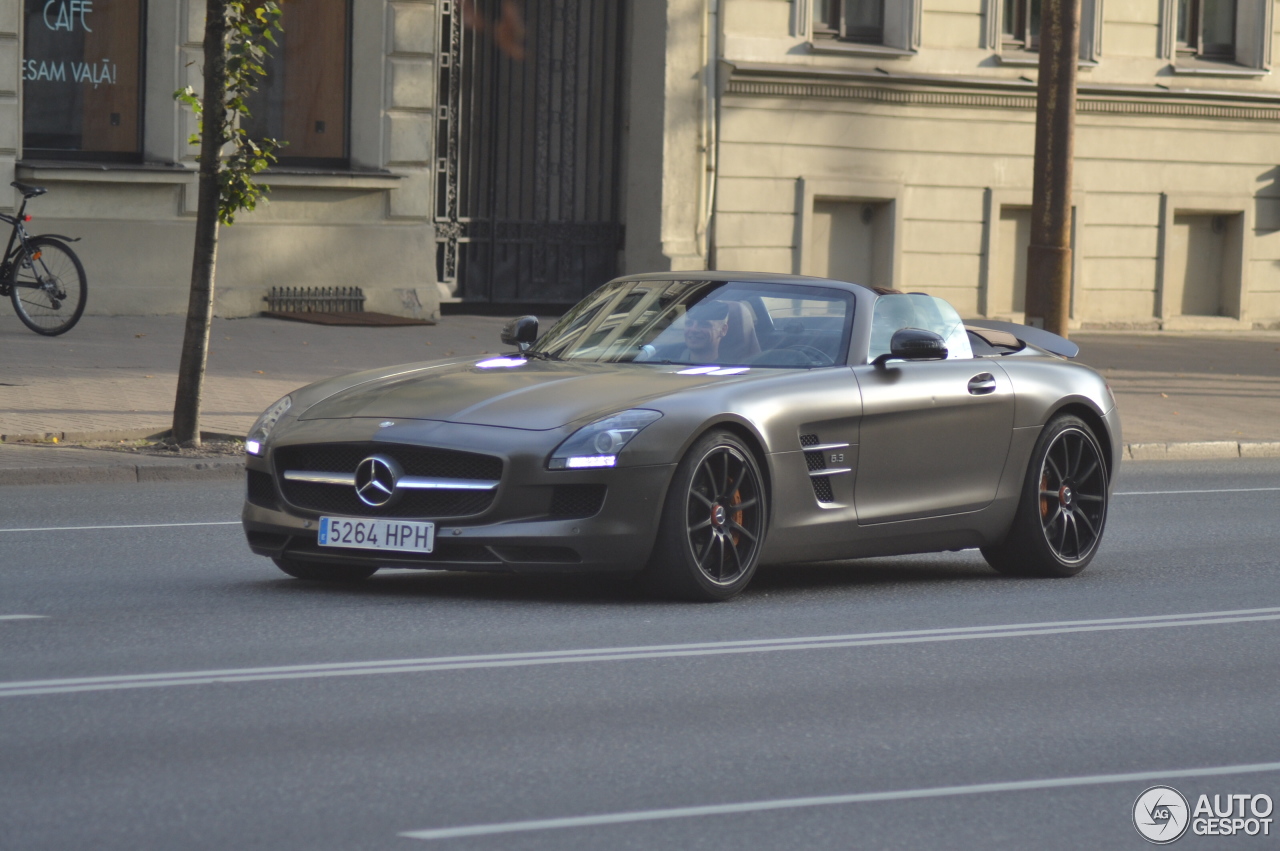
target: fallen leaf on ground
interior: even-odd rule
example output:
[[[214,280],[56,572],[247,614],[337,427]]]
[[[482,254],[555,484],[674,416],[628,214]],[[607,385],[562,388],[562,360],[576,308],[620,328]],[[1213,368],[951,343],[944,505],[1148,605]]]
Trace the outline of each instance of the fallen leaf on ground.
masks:
[[[141,338],[147,336],[145,333],[136,333],[134,338]]]
[[[265,374],[263,370],[255,370],[255,373],[258,374]]]
[[[1162,398],[1168,398],[1168,394],[1162,392],[1161,394],[1160,394]]]
[[[154,378],[154,375],[147,374],[149,375],[144,375],[144,378],[149,379]]]

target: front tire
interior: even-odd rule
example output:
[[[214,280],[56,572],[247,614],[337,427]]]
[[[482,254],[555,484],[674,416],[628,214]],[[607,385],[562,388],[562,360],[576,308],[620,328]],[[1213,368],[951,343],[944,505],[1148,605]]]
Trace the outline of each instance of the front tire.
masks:
[[[377,571],[378,567],[370,567],[302,561],[291,558],[276,557],[272,559],[279,569],[290,576],[301,580],[327,582],[356,582],[369,578]]]
[[[1093,558],[1103,533],[1109,500],[1109,477],[1101,447],[1091,429],[1083,420],[1071,415],[1060,415],[1049,422],[1039,436],[1029,463],[1017,512],[1009,535],[1001,545],[981,549],[990,567],[1007,575],[1038,577],[1071,577],[1082,571]]]
[[[644,575],[650,588],[663,595],[687,600],[712,602],[730,599],[743,591],[756,571],[767,524],[768,508],[761,473],[753,454],[743,442],[728,431],[715,430],[701,437],[680,461],[668,492],[655,545]]]

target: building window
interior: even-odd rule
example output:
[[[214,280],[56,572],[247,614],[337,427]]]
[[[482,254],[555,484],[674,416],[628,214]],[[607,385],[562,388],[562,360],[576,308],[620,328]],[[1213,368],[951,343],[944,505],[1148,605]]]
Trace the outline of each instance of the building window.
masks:
[[[267,74],[247,103],[252,116],[243,125],[253,139],[273,138],[289,143],[276,152],[281,165],[330,167],[345,167],[349,156],[348,120],[349,108],[351,0],[285,0],[282,20],[283,28],[265,66]]]
[[[885,0],[813,0],[813,31],[816,36],[832,37],[853,42],[871,44],[883,44],[885,40]]]
[[[25,159],[42,158],[136,161],[141,159],[142,118],[141,109],[144,0],[26,0],[24,9],[23,106],[23,142]]]
[[[1041,0],[1005,0],[1003,18],[1002,41],[1007,46],[1029,50],[1038,50],[1039,43]]]
[[[1184,55],[1197,55],[1209,59],[1231,61],[1235,59],[1236,0],[1177,0],[1176,46],[1177,52]]]
[[[984,13],[986,20],[985,46],[1001,52],[1001,61],[1016,64],[1033,64],[1039,60],[1031,54],[1038,52],[1041,23],[1041,0],[984,0]],[[1102,40],[1102,0],[1081,0],[1080,15],[1079,58],[1082,63],[1094,63],[1100,59]]]

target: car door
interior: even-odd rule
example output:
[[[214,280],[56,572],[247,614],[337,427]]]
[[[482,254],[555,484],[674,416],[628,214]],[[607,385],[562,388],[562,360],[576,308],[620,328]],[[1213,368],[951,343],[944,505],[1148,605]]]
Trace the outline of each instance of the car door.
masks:
[[[855,486],[855,504],[859,523],[865,525],[977,511],[994,499],[1009,449],[1014,419],[1014,393],[1011,379],[994,359],[974,358],[958,316],[945,302],[922,295],[881,296],[872,328],[872,357],[898,327],[920,327],[941,332],[950,349],[948,360],[890,362],[854,367],[863,403]],[[885,299],[913,300],[915,310],[894,316],[891,309],[879,310]],[[913,305],[899,302],[886,307],[900,310]]]

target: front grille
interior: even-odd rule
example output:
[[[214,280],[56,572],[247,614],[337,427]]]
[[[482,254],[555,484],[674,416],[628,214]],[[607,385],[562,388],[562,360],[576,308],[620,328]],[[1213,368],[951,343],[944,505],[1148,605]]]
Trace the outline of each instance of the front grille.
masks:
[[[323,514],[337,514],[353,516],[375,516],[409,518],[438,518],[467,516],[482,513],[492,504],[495,491],[461,491],[427,490],[404,491],[402,497],[389,506],[372,507],[360,500],[352,486],[289,481],[282,481],[281,485],[286,500],[297,507]]]
[[[393,505],[375,508],[360,500],[351,486],[283,480],[282,475],[285,470],[342,473],[353,473],[360,462],[374,453],[394,458],[406,475],[415,476],[495,481],[502,478],[503,461],[497,457],[461,451],[393,444],[363,443],[344,443],[281,447],[274,452],[274,463],[282,495],[292,505],[308,511],[356,516],[378,516],[412,518],[434,518],[471,516],[489,509],[496,491],[406,490]]]
[[[829,477],[823,476],[818,476],[811,479],[812,484],[816,499],[820,502],[826,503],[830,503],[834,502],[834,498],[830,483]]]
[[[550,508],[551,516],[563,519],[592,517],[601,510],[606,494],[606,484],[571,484],[554,486]]]
[[[277,498],[275,488],[271,477],[269,473],[253,470],[247,470],[247,500],[252,504],[267,508],[275,508],[277,504]]]
[[[821,470],[826,468],[825,457],[823,452],[804,452],[806,463],[809,471]]]
[[[274,452],[276,471],[295,470],[353,473],[360,461],[375,453],[395,458],[407,475],[415,476],[485,480],[501,480],[503,463],[500,458],[476,453],[406,445],[371,443],[339,443],[281,447]]]

